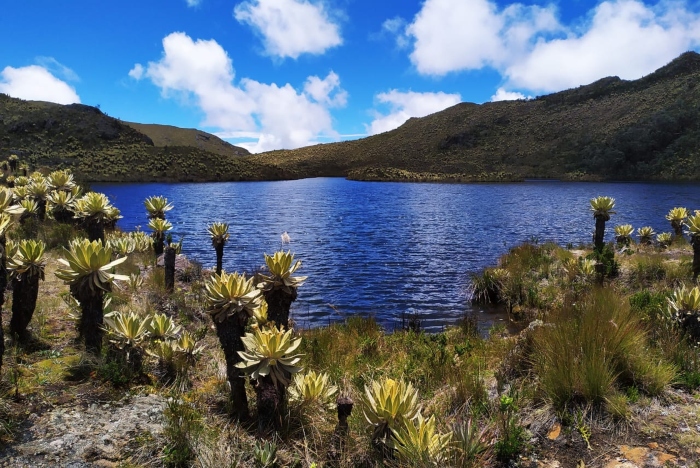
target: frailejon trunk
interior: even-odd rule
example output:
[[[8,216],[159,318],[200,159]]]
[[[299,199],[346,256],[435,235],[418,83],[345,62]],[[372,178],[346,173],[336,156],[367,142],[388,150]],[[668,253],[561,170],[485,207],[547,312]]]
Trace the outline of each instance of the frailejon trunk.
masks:
[[[160,256],[164,251],[164,235],[161,233],[154,232],[153,236],[154,238],[154,245],[153,243],[154,250],[156,257]]]
[[[2,367],[3,357],[5,348],[4,343],[4,335],[1,310],[4,303],[4,297],[7,284],[6,257],[6,238],[4,234],[0,236],[0,371]]]
[[[297,298],[297,292],[296,288],[291,288],[291,294],[289,294],[280,289],[273,289],[263,293],[268,306],[268,320],[272,320],[279,326],[283,326],[288,329],[289,313],[291,305]]]
[[[700,273],[700,235],[693,235],[691,239],[691,244],[693,248],[693,259],[692,266],[693,274],[693,278],[695,281]]]
[[[95,241],[99,240],[104,244],[105,241],[104,236],[104,227],[101,221],[93,219],[88,218],[85,222],[85,229],[88,235],[88,239],[91,241]]]
[[[224,245],[223,243],[219,243],[214,246],[216,254],[216,272],[219,276],[221,274],[222,268],[223,255]]]
[[[606,220],[601,216],[595,216],[595,227],[594,244],[596,249],[600,249],[604,244],[604,238],[605,226]]]
[[[285,388],[281,385],[275,385],[269,375],[258,380],[255,387],[257,400],[258,420],[258,430],[260,434],[265,434],[271,429],[279,430],[282,426],[282,416],[285,411]]]
[[[73,219],[73,212],[63,207],[56,207],[53,211],[53,216],[56,221],[60,223],[70,223]]]
[[[236,315],[227,318],[221,323],[215,321],[216,331],[222,348],[224,352],[227,369],[227,376],[231,387],[230,402],[232,406],[232,415],[241,420],[248,419],[249,417],[248,403],[245,388],[245,381],[242,375],[242,371],[234,366],[242,361],[237,351],[244,351],[244,345],[241,339],[245,332],[245,323]]]
[[[85,343],[86,350],[94,354],[99,354],[101,350],[103,331],[103,294],[102,289],[94,292],[87,287],[77,298],[81,305],[82,312],[79,327],[79,332]]]
[[[13,334],[17,334],[21,339],[25,336],[27,327],[31,320],[35,309],[38,295],[39,285],[39,275],[28,276],[22,275],[12,280],[13,288],[13,292],[12,315],[10,324],[10,328]]]
[[[44,221],[46,216],[46,208],[47,202],[44,198],[44,200],[37,200],[37,217],[40,221]]]
[[[169,292],[174,292],[175,276],[175,267],[176,253],[175,248],[169,246],[165,247],[164,254],[165,283],[165,290]]]

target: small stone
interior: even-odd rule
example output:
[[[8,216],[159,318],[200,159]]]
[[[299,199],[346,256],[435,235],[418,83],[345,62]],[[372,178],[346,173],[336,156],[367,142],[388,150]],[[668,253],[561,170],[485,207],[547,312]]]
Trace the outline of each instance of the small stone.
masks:
[[[649,449],[646,447],[631,447],[624,445],[620,447],[621,454],[628,460],[638,465],[643,465],[645,459],[649,453]]]
[[[661,453],[655,456],[660,466],[665,466],[666,462],[674,460],[676,457],[670,454],[665,453]]]
[[[652,442],[647,445],[650,449],[654,450],[658,449],[659,445],[659,444],[655,442]]]
[[[559,436],[561,432],[561,424],[557,422],[555,423],[554,423],[547,436],[549,440],[556,440]]]

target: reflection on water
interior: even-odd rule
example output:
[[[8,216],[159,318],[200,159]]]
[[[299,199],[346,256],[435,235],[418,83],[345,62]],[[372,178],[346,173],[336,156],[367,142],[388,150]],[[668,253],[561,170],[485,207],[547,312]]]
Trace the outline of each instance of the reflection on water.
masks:
[[[674,205],[700,209],[700,185],[531,182],[512,184],[484,184],[472,185],[357,182],[331,178],[273,182],[146,184],[94,184],[92,189],[106,193],[125,217],[118,223],[125,231],[148,226],[143,200],[150,195],[163,195],[176,205],[168,214],[174,239],[184,238],[183,252],[211,268],[216,258],[205,227],[215,221],[229,222],[231,237],[224,254],[225,270],[253,271],[264,264],[263,254],[282,248],[280,233],[287,231],[292,239],[289,247],[304,264],[299,273],[310,277],[302,287],[291,312],[298,325],[313,326],[341,320],[349,314],[373,315],[390,330],[400,325],[402,315],[415,315],[425,329],[438,330],[472,310],[466,291],[470,274],[493,264],[510,247],[529,239],[577,244],[590,242],[593,223],[587,200],[600,194],[617,198],[616,213],[609,223],[608,235],[611,239],[613,224],[651,225],[658,232],[671,230],[664,216]],[[473,312],[498,320],[495,315],[477,310]]]

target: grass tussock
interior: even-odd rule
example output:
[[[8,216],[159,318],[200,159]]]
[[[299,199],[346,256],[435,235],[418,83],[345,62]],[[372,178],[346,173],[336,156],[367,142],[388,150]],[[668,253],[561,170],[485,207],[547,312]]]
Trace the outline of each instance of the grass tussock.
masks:
[[[631,386],[636,386],[651,395],[658,395],[675,378],[675,368],[663,360],[657,351],[652,349],[641,317],[633,313],[627,301],[623,299],[611,288],[595,288],[581,302],[564,309],[554,315],[550,326],[541,328],[536,338],[533,362],[544,395],[559,409],[581,400],[601,404],[619,390]]]

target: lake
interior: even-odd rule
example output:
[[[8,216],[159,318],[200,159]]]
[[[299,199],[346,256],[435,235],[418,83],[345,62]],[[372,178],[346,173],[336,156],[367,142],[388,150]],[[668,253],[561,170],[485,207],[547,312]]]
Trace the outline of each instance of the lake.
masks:
[[[613,239],[613,225],[631,223],[635,228],[650,224],[657,232],[672,231],[664,216],[676,205],[700,210],[700,184],[600,183],[580,183],[540,181],[506,184],[454,184],[359,182],[336,178],[318,178],[292,181],[212,183],[93,184],[91,189],[107,194],[125,217],[117,223],[123,230],[148,229],[144,199],[152,195],[165,195],[176,207],[166,215],[173,224],[173,240],[183,239],[183,253],[209,267],[215,266],[215,256],[206,227],[213,221],[229,222],[231,236],[224,253],[224,269],[252,272],[264,264],[263,253],[272,253],[280,248],[291,249],[304,264],[297,274],[309,276],[292,308],[292,316],[300,326],[317,326],[340,320],[351,314],[373,315],[389,329],[396,327],[404,315],[417,315],[426,329],[434,331],[461,318],[466,311],[485,314],[481,308],[472,309],[466,293],[470,274],[492,265],[508,248],[528,240],[554,241],[562,245],[591,243],[594,223],[588,199],[602,194],[616,198],[616,212],[608,223],[606,239]],[[283,246],[280,235],[287,231],[292,243]]]

